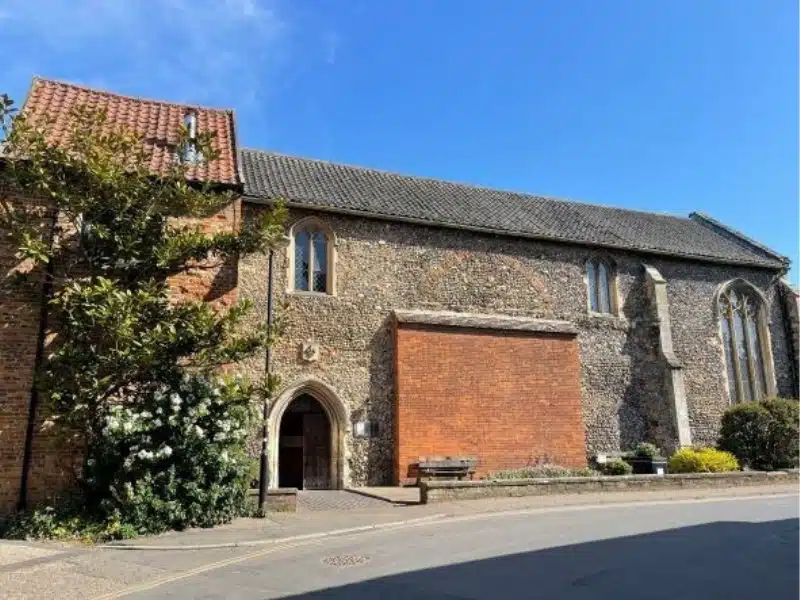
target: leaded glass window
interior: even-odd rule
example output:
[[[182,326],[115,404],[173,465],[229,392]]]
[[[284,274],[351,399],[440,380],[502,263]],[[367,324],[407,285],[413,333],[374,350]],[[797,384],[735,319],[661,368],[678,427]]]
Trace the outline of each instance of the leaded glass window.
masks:
[[[311,234],[312,258],[313,256],[312,267],[312,274],[313,278],[312,285],[312,291],[323,292],[327,292],[327,245],[326,236],[321,232],[316,231]]]
[[[310,240],[309,233],[305,231],[296,232],[294,252],[295,264],[294,272],[295,278],[294,286],[296,290],[309,290],[309,279],[310,245]]]
[[[720,317],[725,359],[731,402],[758,400],[766,396],[768,392],[766,376],[767,370],[764,359],[761,318],[762,301],[753,291],[743,286],[732,286],[720,295],[718,308]]]
[[[587,263],[587,274],[589,297],[589,302],[590,310],[594,312],[599,312],[599,303],[597,285],[597,270],[595,264],[591,261]]]
[[[328,248],[329,239],[325,232],[317,228],[302,228],[294,232],[294,289],[298,291],[309,291],[323,293],[329,293]]]
[[[613,270],[606,262],[594,260],[587,261],[587,277],[589,300],[589,308],[591,312],[611,314],[614,312],[614,300],[613,293],[614,287]]]

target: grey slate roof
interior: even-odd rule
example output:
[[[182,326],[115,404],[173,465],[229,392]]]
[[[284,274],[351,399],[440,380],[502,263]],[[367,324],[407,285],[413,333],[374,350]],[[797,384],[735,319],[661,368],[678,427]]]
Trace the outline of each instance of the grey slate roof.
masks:
[[[242,148],[239,152],[239,163],[246,197],[256,201],[285,200],[288,205],[393,220],[411,221],[445,227],[603,247],[616,248],[720,262],[782,268],[787,259],[739,235],[730,235],[731,230],[704,215],[686,218],[579,203],[412,176],[406,176],[377,170]]]

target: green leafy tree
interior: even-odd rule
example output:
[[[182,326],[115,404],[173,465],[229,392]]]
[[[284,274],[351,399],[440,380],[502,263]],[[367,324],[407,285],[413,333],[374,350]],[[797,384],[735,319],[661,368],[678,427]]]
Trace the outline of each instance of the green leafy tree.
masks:
[[[212,132],[204,132],[191,141],[184,129],[174,150],[176,159],[163,173],[150,170],[151,150],[139,135],[113,125],[104,112],[78,108],[71,116],[69,134],[61,144],[49,143],[47,121],[32,122],[4,95],[0,97],[3,163],[0,169],[0,224],[13,241],[27,274],[43,274],[51,290],[49,308],[56,335],[50,345],[37,382],[48,413],[61,434],[84,453],[78,479],[86,512],[104,519],[116,519],[144,532],[227,521],[244,507],[248,466],[244,453],[253,395],[269,393],[274,381],[251,383],[222,375],[221,367],[244,359],[270,343],[272,332],[243,325],[250,305],[242,300],[226,311],[205,302],[181,300],[170,294],[169,279],[190,269],[217,268],[248,254],[268,252],[283,235],[284,209],[280,206],[235,231],[204,233],[198,223],[233,201],[232,192],[186,179],[190,164],[179,159],[189,144],[201,160],[216,161]],[[24,276],[14,284],[32,284],[42,279]]]

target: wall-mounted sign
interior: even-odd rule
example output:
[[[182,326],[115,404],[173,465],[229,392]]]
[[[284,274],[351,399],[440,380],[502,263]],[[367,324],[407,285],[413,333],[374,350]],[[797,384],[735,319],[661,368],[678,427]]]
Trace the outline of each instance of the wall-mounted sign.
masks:
[[[360,420],[355,422],[353,428],[354,436],[360,438],[377,437],[379,432],[378,423],[366,420]]]

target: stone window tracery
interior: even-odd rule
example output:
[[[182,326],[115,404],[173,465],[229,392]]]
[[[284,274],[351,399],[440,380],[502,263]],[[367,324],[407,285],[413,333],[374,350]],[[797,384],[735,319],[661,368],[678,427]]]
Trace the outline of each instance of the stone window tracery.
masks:
[[[765,338],[766,334],[765,309],[763,300],[750,286],[742,282],[727,286],[719,295],[717,304],[724,348],[726,370],[731,402],[741,402],[761,399],[771,394],[773,387],[770,380],[772,369],[767,359],[770,355]]]
[[[616,289],[615,274],[613,266],[608,261],[597,259],[590,259],[586,264],[589,310],[594,313],[609,314],[616,314]]]

